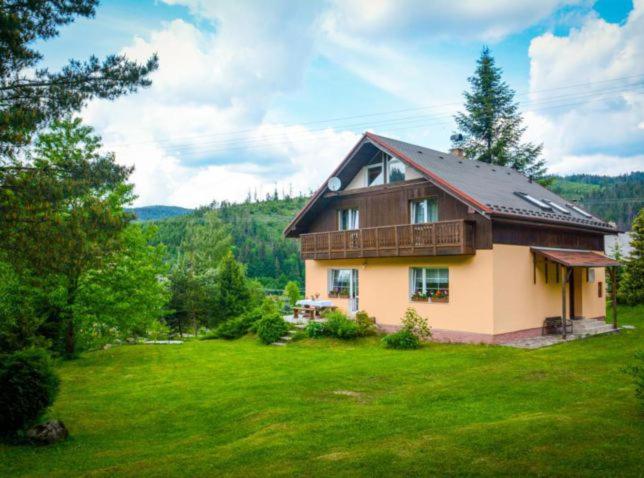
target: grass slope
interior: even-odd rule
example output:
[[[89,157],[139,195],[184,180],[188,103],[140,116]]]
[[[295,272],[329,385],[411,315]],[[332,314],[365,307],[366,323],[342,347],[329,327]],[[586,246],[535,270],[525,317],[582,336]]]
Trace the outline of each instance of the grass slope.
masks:
[[[642,476],[644,472],[642,449],[644,427],[630,378],[620,371],[642,344],[644,307],[622,309],[622,322],[637,324],[639,329],[532,351],[493,346],[433,344],[418,351],[407,352],[383,350],[375,339],[344,343],[327,340],[298,342],[282,348],[259,345],[253,337],[234,342],[216,341],[191,342],[180,346],[126,346],[88,354],[62,366],[63,390],[52,412],[69,426],[72,436],[67,442],[46,448],[0,446],[0,476],[226,476],[402,476],[434,475],[519,476]]]

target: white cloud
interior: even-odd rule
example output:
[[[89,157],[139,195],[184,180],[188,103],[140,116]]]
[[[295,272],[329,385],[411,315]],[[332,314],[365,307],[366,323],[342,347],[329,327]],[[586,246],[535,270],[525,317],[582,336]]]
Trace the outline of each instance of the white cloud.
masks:
[[[644,98],[642,86],[644,69],[644,0],[636,0],[627,21],[622,25],[608,23],[594,14],[588,15],[580,27],[573,29],[565,37],[547,33],[532,40],[529,51],[531,63],[530,78],[531,100],[535,106],[526,116],[530,138],[545,145],[544,154],[554,172],[572,172],[579,171],[615,174],[644,168],[643,156],[634,153],[642,145],[641,126],[644,115]],[[567,98],[554,101],[546,99],[554,95]],[[583,86],[569,89],[563,87],[574,84]]]
[[[377,41],[385,39],[407,38],[411,37],[492,40],[498,40],[512,33],[522,30],[535,23],[544,19],[563,6],[587,3],[583,0],[541,0],[537,1],[501,0],[456,0],[332,0],[333,7],[326,13],[324,20],[326,28]]]

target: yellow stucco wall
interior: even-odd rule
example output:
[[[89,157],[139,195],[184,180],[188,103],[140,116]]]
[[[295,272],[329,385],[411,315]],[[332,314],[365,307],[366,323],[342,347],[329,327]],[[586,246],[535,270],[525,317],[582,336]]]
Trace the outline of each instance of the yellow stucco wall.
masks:
[[[483,334],[500,334],[541,327],[545,317],[561,315],[561,283],[556,280],[555,265],[551,263],[546,285],[543,260],[537,262],[537,282],[533,283],[533,258],[528,246],[497,245],[491,250],[478,250],[474,256],[452,256],[421,258],[388,258],[306,261],[306,295],[328,299],[328,270],[335,268],[350,268],[359,270],[359,308],[376,317],[377,322],[382,325],[398,325],[406,308],[412,306],[422,315],[429,318],[430,325],[437,329]],[[412,302],[409,298],[409,271],[410,267],[449,267],[450,295],[449,303],[430,303]],[[604,316],[605,294],[599,299],[597,292],[597,282],[605,283],[604,268],[595,268],[595,282],[588,283],[584,269],[576,270],[576,315],[587,317]],[[333,304],[346,311],[348,307],[348,300],[332,298]]]
[[[359,308],[376,317],[377,322],[382,325],[399,325],[406,308],[412,306],[422,315],[429,318],[429,323],[433,328],[487,334],[493,333],[492,312],[492,266],[493,258],[491,250],[479,250],[475,256],[452,256],[425,258],[389,258],[340,260],[306,261],[306,293],[307,297],[317,294],[322,298],[328,298],[328,270],[334,268],[353,268],[358,270],[359,278]],[[450,295],[449,303],[428,303],[412,302],[409,298],[409,271],[410,267],[449,267]],[[349,301],[341,299],[330,299],[339,307],[346,310]]]

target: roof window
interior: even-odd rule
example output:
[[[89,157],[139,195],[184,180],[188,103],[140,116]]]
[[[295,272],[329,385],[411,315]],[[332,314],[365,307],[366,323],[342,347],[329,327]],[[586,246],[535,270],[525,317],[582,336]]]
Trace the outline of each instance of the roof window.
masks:
[[[528,194],[521,192],[515,192],[516,195],[538,207],[545,210],[552,210],[552,207],[546,203]]]
[[[584,216],[588,218],[592,218],[592,215],[588,213],[580,208],[574,205],[570,205],[571,208],[575,211]]]
[[[549,200],[544,200],[547,204],[551,206],[556,210],[564,214],[566,214],[570,215],[571,213],[569,210],[562,206]]]

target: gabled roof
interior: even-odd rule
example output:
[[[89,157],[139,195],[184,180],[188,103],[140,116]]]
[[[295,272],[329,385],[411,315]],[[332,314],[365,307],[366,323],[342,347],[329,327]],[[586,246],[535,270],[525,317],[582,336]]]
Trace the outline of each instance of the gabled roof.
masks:
[[[617,232],[613,226],[594,216],[586,217],[581,213],[568,207],[569,202],[510,167],[499,166],[465,159],[446,153],[367,132],[338,167],[330,176],[336,176],[349,166],[354,156],[367,144],[373,145],[393,156],[397,157],[420,172],[428,180],[444,191],[488,217],[504,217],[537,222],[551,222],[607,232]],[[290,236],[299,222],[312,208],[328,189],[325,182],[286,229],[285,233]],[[564,214],[553,207],[547,211],[516,194],[522,193],[533,197],[541,201],[546,200],[564,207],[571,214]]]

